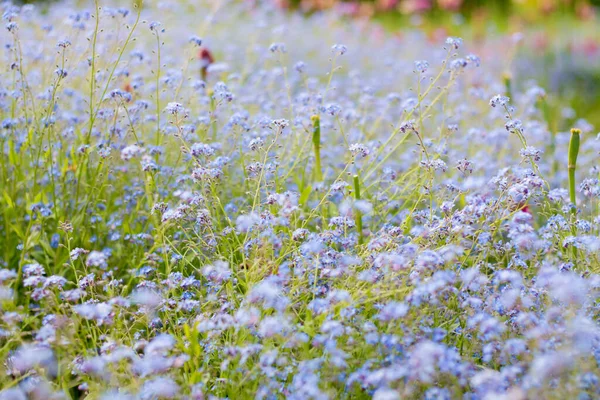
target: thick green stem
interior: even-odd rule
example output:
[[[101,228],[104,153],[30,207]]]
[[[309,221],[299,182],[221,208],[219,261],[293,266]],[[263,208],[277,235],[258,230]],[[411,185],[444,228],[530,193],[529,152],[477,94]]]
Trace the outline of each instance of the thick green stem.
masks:
[[[315,181],[319,182],[323,180],[322,170],[321,163],[321,152],[320,154],[321,144],[320,145],[321,137],[320,118],[318,115],[314,115],[310,118],[313,123],[313,134],[312,138],[315,157],[315,162],[314,177]]]
[[[357,229],[359,236],[359,243],[361,246],[364,242],[363,229],[362,219],[362,215],[359,209],[355,205],[354,209],[355,215],[355,221]],[[353,178],[354,186],[354,196],[356,201],[362,200],[361,199],[360,187],[359,176],[355,174]]]
[[[577,212],[576,211],[576,193],[575,189],[576,187],[575,176],[577,160],[578,155],[580,146],[580,137],[581,131],[578,129],[571,129],[571,137],[569,145],[568,171],[569,177],[569,191],[571,204],[573,213]]]

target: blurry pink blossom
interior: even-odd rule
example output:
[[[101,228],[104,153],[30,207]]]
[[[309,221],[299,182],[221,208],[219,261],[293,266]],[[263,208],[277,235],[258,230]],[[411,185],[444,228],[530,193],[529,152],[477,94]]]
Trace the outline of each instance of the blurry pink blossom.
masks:
[[[401,11],[406,14],[421,13],[427,11],[431,9],[433,4],[430,0],[406,0],[401,3]]]

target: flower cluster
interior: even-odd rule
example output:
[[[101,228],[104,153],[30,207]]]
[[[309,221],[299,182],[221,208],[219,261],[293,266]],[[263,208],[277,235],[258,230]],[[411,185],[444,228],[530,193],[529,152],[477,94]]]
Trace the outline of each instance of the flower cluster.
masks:
[[[547,100],[553,96],[529,81],[507,88],[497,71],[507,64],[489,54],[469,54],[470,41],[452,37],[433,45],[417,31],[399,38],[361,28],[357,20],[341,28],[333,12],[299,18],[264,6],[205,0],[193,14],[180,2],[149,4],[131,10],[105,5],[87,10],[52,3],[47,10],[1,3],[8,33],[0,38],[6,68],[0,69],[0,334],[4,377],[0,385],[0,400],[72,398],[131,399],[311,399],[362,398],[389,399],[598,398],[600,394],[600,329],[597,306],[600,296],[599,150],[593,126]],[[582,132],[574,200],[568,196],[568,129],[575,120]]]

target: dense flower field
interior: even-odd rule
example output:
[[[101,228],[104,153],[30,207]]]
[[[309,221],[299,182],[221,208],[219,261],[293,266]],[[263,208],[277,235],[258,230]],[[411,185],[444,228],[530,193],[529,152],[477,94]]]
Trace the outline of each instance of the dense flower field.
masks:
[[[333,13],[301,16],[249,5],[207,1],[193,7],[183,1],[123,9],[96,2],[86,10],[57,3],[45,11],[3,3],[2,66],[0,73],[0,300],[1,400],[41,399],[351,399],[592,399],[600,397],[600,338],[597,303],[600,295],[599,143],[595,128],[534,82],[518,84],[505,74],[518,36],[504,38],[478,51],[457,37],[433,43],[417,30],[393,38],[363,23],[341,23]]]

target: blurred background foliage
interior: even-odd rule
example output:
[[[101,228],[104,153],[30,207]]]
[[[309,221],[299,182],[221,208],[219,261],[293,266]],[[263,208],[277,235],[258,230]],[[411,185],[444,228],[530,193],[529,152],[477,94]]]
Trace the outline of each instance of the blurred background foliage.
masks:
[[[326,9],[334,9],[343,18],[361,19],[375,21],[387,31],[400,36],[405,29],[417,28],[430,37],[433,44],[448,36],[460,36],[474,44],[476,53],[486,53],[486,43],[518,36],[518,44],[514,53],[496,54],[491,56],[508,58],[504,73],[511,77],[516,88],[523,86],[532,79],[543,85],[554,98],[557,112],[572,114],[585,119],[600,128],[600,0],[244,0],[251,3],[267,2],[284,9],[310,14]]]
[[[600,0],[272,0],[276,5],[286,8],[294,8],[306,11],[312,11],[338,7],[348,14],[367,16],[382,13],[395,12],[406,15],[418,13],[423,14],[436,14],[448,12],[459,12],[464,15],[470,15],[479,13],[483,11],[488,11],[501,15],[517,14],[529,18],[541,18],[553,13],[568,13],[575,14],[581,17],[589,17],[593,11],[593,7],[599,7]]]

